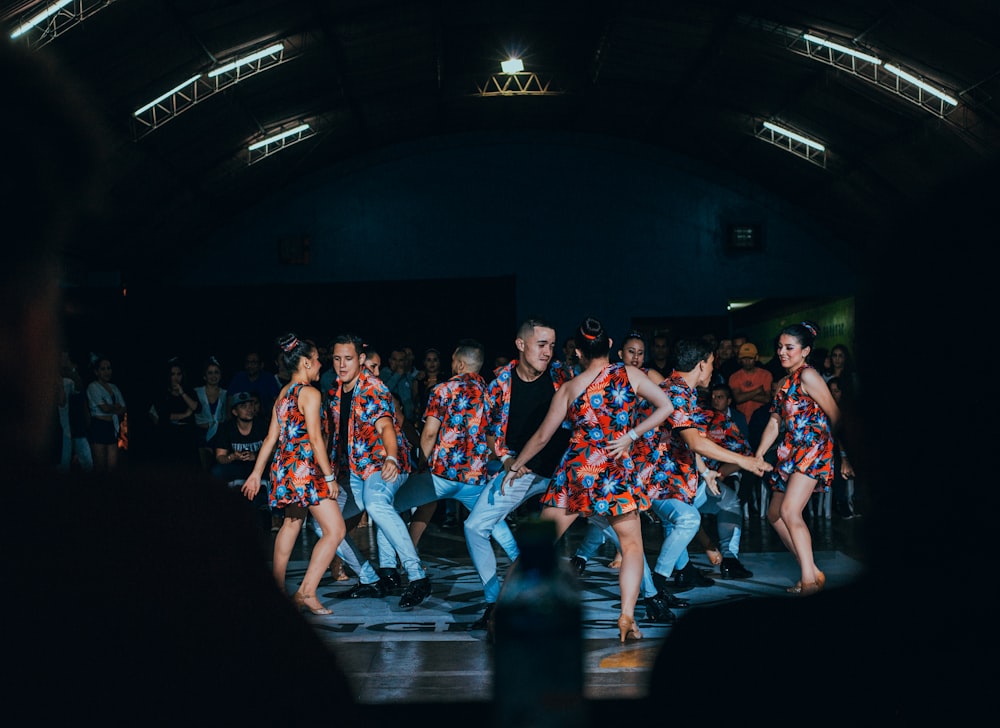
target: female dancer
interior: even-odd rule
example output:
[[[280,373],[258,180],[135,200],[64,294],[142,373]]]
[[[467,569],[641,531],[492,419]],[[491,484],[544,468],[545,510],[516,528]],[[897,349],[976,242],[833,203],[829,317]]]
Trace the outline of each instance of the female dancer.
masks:
[[[569,445],[541,502],[543,506],[541,517],[555,522],[558,540],[579,515],[601,514],[607,518],[619,539],[622,557],[619,579],[622,609],[618,622],[621,643],[629,636],[640,640],[642,635],[635,625],[634,611],[642,578],[644,554],[639,513],[650,505],[631,450],[645,445],[644,435],[664,422],[673,410],[667,394],[638,368],[622,363],[610,364],[609,357],[612,342],[600,321],[587,317],[576,332],[577,352],[583,370],[559,388],[542,423],[512,463],[503,485],[518,476],[532,457],[540,451],[567,418],[574,426]],[[638,404],[644,398],[654,407],[647,417],[638,421]]]
[[[786,326],[778,337],[777,355],[786,373],[771,404],[770,415],[756,451],[756,457],[762,457],[784,429],[784,436],[777,449],[778,465],[771,476],[773,492],[766,516],[785,545],[796,556],[801,573],[799,582],[787,591],[804,596],[818,592],[825,585],[825,575],[817,568],[813,558],[811,536],[802,514],[814,491],[828,492],[833,476],[833,432],[839,424],[839,410],[822,375],[806,362],[818,332],[816,326],[808,321]]]
[[[261,486],[261,477],[266,466],[270,464],[272,489],[269,500],[271,508],[284,508],[285,515],[275,539],[272,572],[279,587],[284,590],[288,561],[308,510],[320,525],[323,534],[315,543],[305,575],[293,598],[296,606],[320,616],[333,613],[320,603],[316,595],[316,588],[346,534],[346,526],[336,499],[339,491],[327,451],[325,410],[320,391],[313,384],[321,376],[318,349],[312,341],[298,339],[292,332],[277,339],[284,365],[292,375],[275,400],[268,433],[259,452],[252,472],[242,487],[242,491],[251,501]]]

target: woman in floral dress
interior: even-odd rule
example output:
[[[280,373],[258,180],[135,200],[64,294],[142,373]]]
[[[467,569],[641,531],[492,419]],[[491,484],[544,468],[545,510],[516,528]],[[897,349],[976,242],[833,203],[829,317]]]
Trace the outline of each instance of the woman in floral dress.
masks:
[[[780,332],[776,354],[787,374],[781,382],[771,404],[769,417],[756,452],[757,457],[762,457],[783,431],[783,437],[777,448],[778,465],[771,475],[773,491],[766,517],[787,548],[795,555],[800,567],[800,580],[787,591],[804,596],[818,592],[825,585],[825,575],[816,566],[813,556],[811,535],[803,517],[803,511],[814,491],[828,492],[833,476],[833,433],[839,422],[839,409],[820,373],[806,362],[819,331],[810,321],[787,326]]]
[[[284,509],[285,515],[275,539],[272,572],[280,588],[284,590],[288,562],[307,513],[312,515],[321,527],[322,536],[315,542],[306,572],[293,600],[297,607],[317,615],[328,615],[332,612],[321,604],[316,595],[316,587],[334,557],[337,548],[346,534],[346,526],[336,499],[339,491],[327,450],[327,425],[320,390],[312,384],[318,381],[320,374],[318,350],[314,343],[289,333],[278,339],[284,365],[292,375],[275,400],[268,433],[258,453],[254,468],[241,490],[251,501],[260,488],[264,468],[270,466],[272,488],[269,506]]]
[[[632,452],[643,436],[666,420],[673,408],[665,392],[657,386],[638,368],[622,363],[611,364],[609,358],[612,341],[599,320],[587,317],[576,332],[577,351],[583,370],[556,391],[545,419],[512,463],[506,479],[513,480],[545,445],[565,420],[569,419],[573,429],[569,446],[542,500],[542,518],[556,522],[557,538],[561,537],[577,517],[597,514],[607,517],[621,543],[622,561],[619,576],[622,606],[618,626],[622,643],[629,636],[639,640],[642,636],[635,624],[634,613],[642,577],[644,556],[639,513],[650,505]],[[643,398],[653,405],[652,412],[641,421],[638,416],[638,404]]]

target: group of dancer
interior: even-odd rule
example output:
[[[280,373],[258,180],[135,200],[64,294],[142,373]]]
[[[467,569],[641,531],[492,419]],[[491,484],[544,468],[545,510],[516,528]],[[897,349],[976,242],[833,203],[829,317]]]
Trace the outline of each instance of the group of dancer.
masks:
[[[290,554],[307,513],[313,515],[321,532],[293,601],[314,614],[330,614],[315,592],[336,553],[359,575],[358,585],[338,597],[379,597],[399,590],[398,562],[409,580],[399,606],[414,607],[431,594],[431,585],[400,512],[443,498],[456,498],[470,508],[464,531],[470,555],[483,586],[485,610],[473,628],[489,628],[500,588],[493,537],[516,565],[519,548],[504,519],[531,496],[541,496],[541,518],[555,522],[558,540],[580,515],[608,525],[621,555],[619,638],[641,639],[634,612],[642,592],[650,618],[670,622],[674,617],[665,606],[686,606],[666,591],[665,581],[685,560],[686,548],[699,524],[696,504],[706,491],[719,495],[719,464],[726,463],[771,479],[773,492],[767,518],[798,562],[801,576],[790,592],[807,596],[823,588],[826,579],[813,560],[810,532],[802,514],[813,492],[830,488],[838,408],[822,377],[806,362],[818,332],[812,323],[792,324],[781,331],[776,353],[786,373],[770,405],[770,420],[753,455],[728,450],[706,436],[698,389],[709,386],[715,353],[704,339],[684,339],[675,344],[676,364],[670,377],[651,377],[643,366],[610,360],[614,342],[600,321],[588,316],[574,334],[579,365],[571,369],[555,359],[556,331],[543,319],[528,319],[519,327],[515,340],[518,357],[495,371],[489,384],[480,373],[485,350],[476,340],[462,340],[452,355],[452,377],[439,383],[429,395],[419,447],[428,464],[428,476],[411,479],[409,448],[387,386],[365,367],[365,347],[360,337],[339,336],[332,351],[337,380],[327,393],[316,387],[321,369],[317,345],[290,332],[277,340],[290,378],[275,401],[270,429],[242,491],[253,499],[270,469],[270,506],[284,509],[285,517],[274,542],[273,575],[283,590]],[[379,569],[372,568],[347,536],[349,520],[365,511],[378,528]],[[644,553],[640,514],[649,508],[659,515],[666,534],[652,576]],[[762,457],[780,436],[776,468]]]

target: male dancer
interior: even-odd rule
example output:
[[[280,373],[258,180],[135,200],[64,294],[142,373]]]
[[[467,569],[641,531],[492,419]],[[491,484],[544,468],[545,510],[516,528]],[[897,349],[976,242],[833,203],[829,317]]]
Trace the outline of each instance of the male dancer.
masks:
[[[429,394],[419,446],[428,465],[428,472],[412,475],[396,493],[395,508],[401,512],[439,500],[449,498],[458,501],[471,511],[484,488],[491,479],[487,471],[490,450],[487,440],[490,406],[486,382],[479,373],[484,361],[484,348],[477,340],[465,339],[460,341],[452,356],[452,377],[436,386]],[[492,536],[512,560],[518,555],[518,547],[509,526],[503,518],[495,524]]]
[[[393,505],[396,491],[406,480],[411,469],[410,458],[396,418],[391,394],[384,382],[366,369],[363,342],[358,336],[344,334],[334,339],[333,362],[339,380],[330,392],[328,407],[331,420],[331,450],[335,455],[343,453],[349,473],[350,492],[378,529],[380,587],[365,583],[364,579],[344,596],[380,596],[395,586],[394,582],[397,554],[407,574],[409,582],[400,599],[399,606],[405,608],[416,606],[431,594],[431,585],[405,524]],[[340,469],[345,464],[341,458],[334,457],[335,468]]]
[[[561,427],[541,452],[533,458],[519,476],[502,488],[503,482],[513,458],[540,425],[548,410],[553,394],[569,377],[564,367],[550,366],[556,344],[556,333],[553,327],[541,318],[529,318],[520,325],[515,340],[518,358],[497,370],[495,379],[489,384],[488,391],[491,400],[489,446],[504,465],[490,484],[485,487],[470,512],[464,524],[467,546],[474,565],[483,584],[486,607],[482,616],[472,625],[474,629],[485,629],[489,626],[500,590],[496,559],[490,537],[497,524],[525,501],[544,492],[569,443],[570,429]],[[518,554],[507,553],[513,560]]]
[[[705,576],[688,560],[687,547],[698,531],[701,521],[700,512],[695,504],[701,476],[710,492],[717,496],[721,493],[715,482],[718,473],[705,465],[702,456],[720,463],[732,463],[743,469],[760,474],[773,468],[762,459],[730,451],[712,441],[704,432],[706,417],[698,405],[698,387],[707,387],[711,379],[714,356],[713,346],[701,338],[680,340],[677,344],[675,369],[660,385],[668,394],[675,409],[663,427],[670,427],[661,435],[650,488],[651,508],[660,518],[664,528],[664,539],[654,569],[653,580],[658,590],[680,592],[699,586],[711,586],[715,581]],[[676,567],[673,584],[667,582]]]

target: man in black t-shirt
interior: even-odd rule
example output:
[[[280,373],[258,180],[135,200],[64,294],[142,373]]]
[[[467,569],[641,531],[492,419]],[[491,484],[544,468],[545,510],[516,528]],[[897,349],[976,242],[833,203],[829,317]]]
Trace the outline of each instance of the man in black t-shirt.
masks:
[[[470,556],[484,587],[485,612],[472,626],[475,630],[488,628],[500,590],[496,558],[490,538],[495,525],[524,502],[545,492],[553,474],[568,446],[570,430],[564,427],[556,433],[542,451],[529,461],[524,473],[502,489],[502,484],[512,459],[532,435],[544,419],[555,391],[570,375],[564,367],[551,367],[556,341],[555,329],[542,319],[532,318],[521,324],[515,340],[518,358],[495,372],[496,376],[487,389],[491,400],[490,425],[487,441],[492,453],[502,461],[503,466],[491,482],[485,486],[465,522],[465,535]]]
[[[255,415],[255,404],[253,396],[248,391],[231,394],[231,416],[222,423],[209,443],[215,454],[215,464],[211,470],[212,476],[221,480],[232,487],[239,487],[252,471],[259,451],[267,434],[268,426],[261,418]],[[268,486],[259,490],[252,503],[257,513],[257,520],[263,532],[269,536],[271,531],[271,515],[268,503]]]

